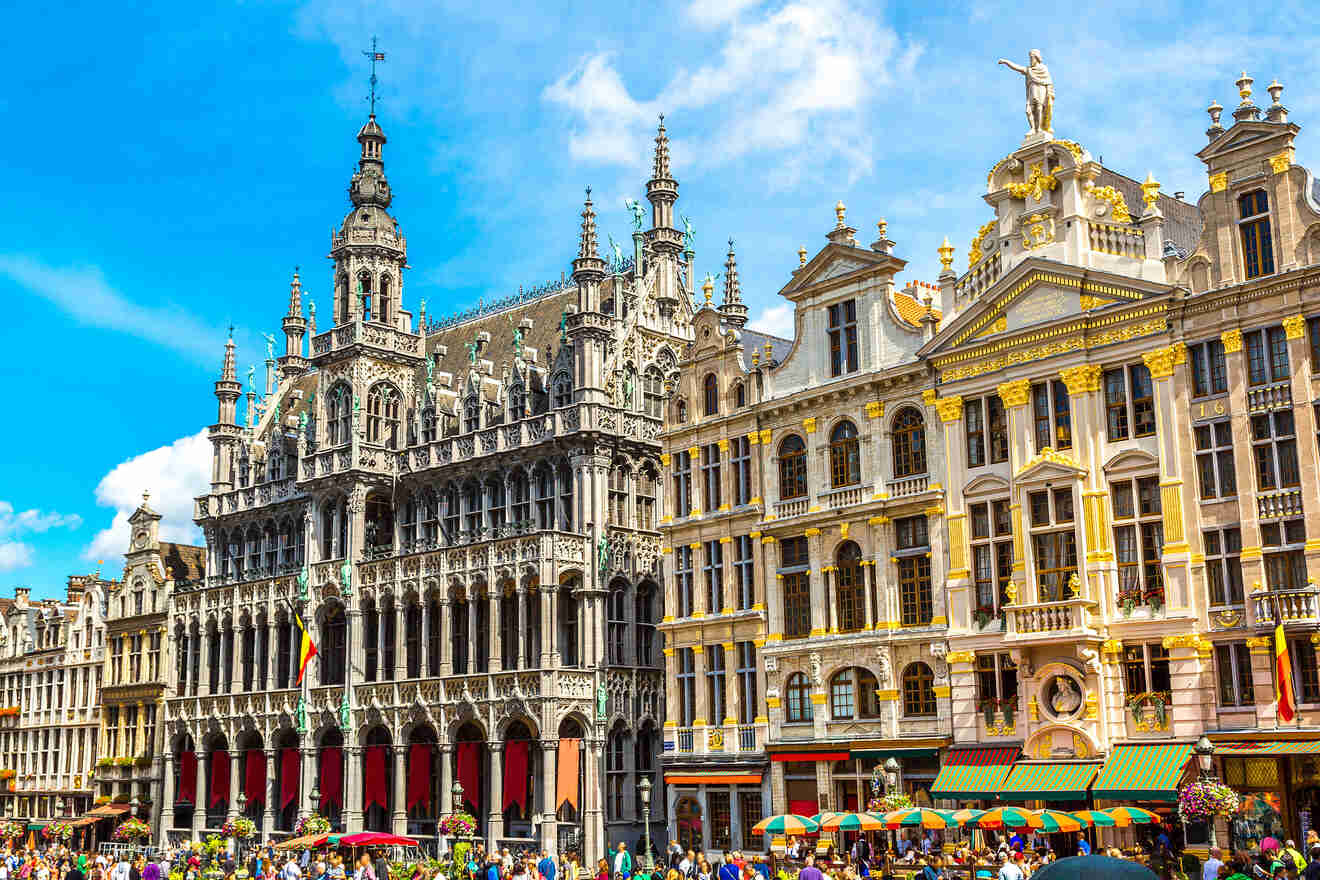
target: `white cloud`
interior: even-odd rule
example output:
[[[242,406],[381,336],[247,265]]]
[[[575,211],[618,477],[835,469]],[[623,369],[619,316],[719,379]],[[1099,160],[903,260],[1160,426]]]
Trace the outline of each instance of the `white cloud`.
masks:
[[[83,522],[77,514],[63,514],[32,509],[16,512],[12,504],[6,501],[0,501],[0,572],[32,565],[33,549],[30,544],[20,539],[26,536],[61,528],[77,529]]]
[[[681,69],[649,100],[638,99],[630,92],[611,52],[588,54],[570,71],[544,90],[543,97],[578,119],[569,136],[569,148],[574,158],[631,165],[649,156],[646,143],[658,109],[684,120],[685,141],[675,141],[673,158],[685,167],[723,165],[752,153],[767,151],[779,152],[810,145],[817,165],[834,158],[843,161],[850,176],[871,166],[871,137],[865,117],[872,102],[889,94],[896,78],[910,76],[922,47],[902,44],[895,32],[842,0],[794,0],[771,10],[753,9],[749,0],[726,0],[713,4],[698,0],[688,7],[688,16],[700,25],[722,31],[724,41],[711,62],[692,69]],[[705,133],[693,117],[706,112],[715,125]]]
[[[780,337],[790,339],[794,338],[794,308],[792,304],[784,303],[767,307],[756,317],[749,322],[749,327],[754,330]]]
[[[51,266],[29,256],[18,254],[0,254],[0,276],[6,277],[59,307],[80,324],[121,332],[143,339],[188,356],[198,362],[218,365],[222,353],[220,332],[202,324],[184,310],[143,305],[124,295],[110,285],[99,268],[94,266]]]
[[[121,556],[128,549],[130,536],[128,519],[141,503],[143,491],[150,491],[150,507],[161,515],[160,533],[162,540],[195,543],[200,542],[200,532],[192,523],[194,497],[209,489],[211,473],[211,447],[204,429],[196,434],[178,439],[171,444],[138,455],[119,464],[101,479],[95,491],[98,504],[115,509],[112,523],[97,533],[84,552],[84,558],[110,560]]]

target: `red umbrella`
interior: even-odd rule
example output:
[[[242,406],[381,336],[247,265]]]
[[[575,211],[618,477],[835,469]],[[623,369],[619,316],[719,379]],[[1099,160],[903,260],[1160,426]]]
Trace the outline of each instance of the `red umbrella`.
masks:
[[[322,835],[311,844],[312,849],[329,844],[333,846],[387,846],[391,845],[410,846],[418,846],[418,841],[412,838],[381,832],[374,832],[369,831],[349,834],[334,834]]]

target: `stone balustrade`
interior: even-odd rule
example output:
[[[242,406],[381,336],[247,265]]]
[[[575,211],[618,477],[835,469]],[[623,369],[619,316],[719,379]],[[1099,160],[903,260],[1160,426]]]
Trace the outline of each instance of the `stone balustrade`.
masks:
[[[1010,641],[1052,641],[1099,636],[1092,622],[1095,603],[1079,597],[1066,600],[1009,606],[1005,607],[1006,617],[1005,640]]]

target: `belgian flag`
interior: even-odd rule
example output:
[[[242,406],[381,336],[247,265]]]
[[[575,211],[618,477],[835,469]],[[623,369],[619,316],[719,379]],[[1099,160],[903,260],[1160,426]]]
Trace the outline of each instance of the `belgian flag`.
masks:
[[[1274,635],[1274,650],[1276,666],[1276,697],[1278,717],[1287,723],[1294,719],[1296,712],[1294,697],[1291,664],[1283,625],[1280,623],[1276,628]]]
[[[296,623],[301,634],[299,653],[299,668],[297,685],[301,685],[307,666],[312,657],[317,656],[317,649],[300,616],[295,610],[294,615]]]

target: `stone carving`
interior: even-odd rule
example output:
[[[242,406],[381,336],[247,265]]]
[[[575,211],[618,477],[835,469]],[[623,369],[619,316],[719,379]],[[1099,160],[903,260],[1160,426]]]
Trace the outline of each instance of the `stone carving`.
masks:
[[[812,681],[818,687],[823,685],[822,658],[820,652],[812,652],[809,657]]]
[[[644,219],[644,209],[639,200],[631,199],[625,199],[625,205],[632,217],[633,226],[635,231],[641,231]]]
[[[1026,93],[1026,103],[1025,110],[1029,126],[1028,137],[1051,134],[1054,93],[1052,79],[1039,50],[1031,49],[1029,55],[1029,63],[1025,68],[1006,59],[999,59],[998,63],[1023,75],[1025,79]]]
[[[1052,713],[1057,716],[1066,717],[1075,714],[1082,705],[1082,693],[1076,681],[1066,674],[1053,677],[1049,684],[1047,696],[1048,705]]]
[[[892,669],[892,663],[888,646],[877,646],[876,652],[877,676],[878,681],[882,688],[887,688],[891,687],[893,678]]]

